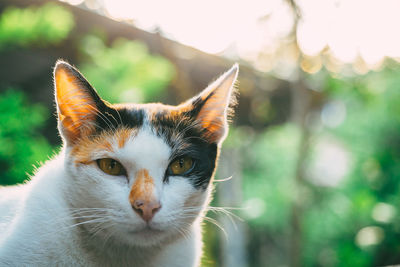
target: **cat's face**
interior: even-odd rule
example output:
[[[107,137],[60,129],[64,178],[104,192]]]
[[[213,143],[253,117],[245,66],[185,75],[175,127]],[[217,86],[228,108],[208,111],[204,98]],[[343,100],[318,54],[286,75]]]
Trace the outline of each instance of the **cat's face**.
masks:
[[[185,235],[195,220],[199,218],[209,200],[212,178],[215,170],[219,147],[227,132],[227,111],[232,100],[232,89],[239,69],[235,66],[197,96],[178,106],[170,106],[159,104],[145,104],[111,105],[102,100],[86,80],[76,69],[64,62],[58,62],[54,72],[59,128],[66,147],[65,167],[69,175],[66,182],[73,214],[90,233],[106,239],[111,239],[137,246],[148,246],[157,244],[178,235]]]

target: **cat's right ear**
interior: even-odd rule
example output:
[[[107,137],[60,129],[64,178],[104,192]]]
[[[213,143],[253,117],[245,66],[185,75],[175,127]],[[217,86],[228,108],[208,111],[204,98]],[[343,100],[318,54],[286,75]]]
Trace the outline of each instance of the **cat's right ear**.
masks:
[[[56,64],[54,70],[55,100],[56,100],[58,119],[58,126],[61,134],[65,139],[68,144],[72,144],[81,137],[89,134],[95,130],[96,117],[100,109],[105,105],[94,89],[78,70],[66,62],[59,60]]]

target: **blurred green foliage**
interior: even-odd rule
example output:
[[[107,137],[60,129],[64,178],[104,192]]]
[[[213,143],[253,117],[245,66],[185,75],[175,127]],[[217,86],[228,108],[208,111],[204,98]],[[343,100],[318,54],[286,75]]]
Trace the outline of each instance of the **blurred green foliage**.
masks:
[[[9,48],[15,46],[27,47],[30,46],[43,46],[49,44],[57,44],[64,40],[68,35],[74,26],[74,20],[73,15],[69,11],[62,7],[53,3],[49,3],[40,7],[30,7],[22,9],[14,7],[7,7],[2,13],[0,17],[0,49]]]
[[[116,103],[121,103],[132,102],[137,103],[154,101],[154,98],[166,92],[164,90],[174,76],[174,67],[169,61],[160,56],[150,54],[145,44],[138,41],[133,41],[122,39],[115,40],[109,48],[99,35],[92,34],[83,38],[82,43],[82,52],[84,55],[84,60],[79,67],[89,81],[91,81],[102,97],[108,101]]]
[[[42,104],[30,104],[27,100],[24,92],[19,90],[8,88],[5,82],[1,85],[6,88],[0,88],[3,92],[0,96],[0,166],[1,170],[0,185],[9,185],[23,182],[28,179],[28,175],[32,174],[36,164],[47,159],[51,155],[52,147],[40,132],[47,122],[47,120],[52,113],[47,110]],[[66,39],[75,24],[73,15],[70,11],[54,3],[49,3],[39,7],[35,6],[24,8],[8,7],[0,14],[0,51],[16,47],[27,49],[38,46],[40,47],[57,44]]]
[[[328,89],[332,99],[344,101],[347,111],[347,119],[338,127],[325,130],[342,142],[351,155],[352,165],[347,175],[338,188],[333,188],[324,194],[316,209],[309,211],[311,216],[324,218],[324,220],[310,221],[304,224],[307,226],[306,235],[315,237],[310,240],[315,242],[314,251],[320,253],[324,249],[331,249],[335,261],[335,266],[367,266],[400,263],[400,215],[397,211],[400,204],[400,125],[399,114],[400,100],[398,68],[388,69],[384,71],[350,79],[334,80],[327,80]],[[370,245],[362,240],[362,229],[373,226],[376,231],[370,231],[376,242]],[[317,236],[315,231],[319,231],[319,241]],[[329,237],[321,240],[321,236]],[[314,261],[310,257],[308,262]]]
[[[0,95],[0,165],[1,173],[0,184],[5,185],[19,183],[27,179],[27,174],[31,174],[35,164],[48,158],[51,154],[51,147],[47,141],[38,131],[44,124],[46,120],[51,113],[41,105],[37,104],[29,104],[21,91],[9,89],[4,93]]]
[[[362,77],[332,78],[329,74],[325,76],[322,90],[328,103],[332,101],[343,103],[345,107],[345,120],[337,126],[324,125],[318,116],[313,123],[320,125],[311,131],[310,144],[307,155],[299,155],[300,128],[290,123],[268,128],[265,132],[254,134],[247,128],[232,129],[224,147],[239,146],[243,160],[244,208],[241,214],[249,224],[250,266],[264,266],[269,263],[289,265],[289,250],[292,232],[290,224],[292,201],[300,201],[302,233],[302,266],[373,266],[400,263],[400,215],[398,211],[400,204],[400,101],[400,79],[398,68],[392,69],[388,68],[380,72],[370,73]],[[349,155],[349,167],[342,180],[332,186],[328,186],[315,183],[306,171],[303,185],[295,184],[296,167],[299,157],[306,156],[305,169],[311,168],[314,162],[320,161],[319,155],[314,154],[314,146],[326,139],[336,141]],[[267,263],[262,255],[267,252],[261,248],[265,245],[266,240],[283,251],[269,254]],[[328,173],[318,173],[322,178],[329,177]],[[332,161],[333,168],[337,163]]]

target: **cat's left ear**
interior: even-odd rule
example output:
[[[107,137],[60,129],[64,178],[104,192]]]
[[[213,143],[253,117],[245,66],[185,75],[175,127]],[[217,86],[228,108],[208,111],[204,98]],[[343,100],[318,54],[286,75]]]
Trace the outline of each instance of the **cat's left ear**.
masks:
[[[64,137],[68,144],[72,144],[81,137],[91,134],[96,128],[96,118],[100,110],[104,109],[105,105],[95,90],[77,69],[64,61],[58,60],[54,69],[54,75],[55,95],[57,108],[59,129],[62,136]]]
[[[229,110],[235,103],[234,86],[238,76],[239,68],[238,64],[235,64],[232,68],[222,75],[214,82],[211,84],[196,97],[191,100],[191,102],[196,120],[204,130],[204,138],[211,143],[218,143],[223,141],[227,134],[228,130],[228,120]]]

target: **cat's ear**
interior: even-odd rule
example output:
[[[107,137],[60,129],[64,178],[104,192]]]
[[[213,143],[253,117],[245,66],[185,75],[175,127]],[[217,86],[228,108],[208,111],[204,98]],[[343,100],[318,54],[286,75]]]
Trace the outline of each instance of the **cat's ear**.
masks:
[[[77,69],[63,61],[59,60],[55,65],[54,72],[55,97],[57,108],[59,129],[61,134],[66,140],[68,144],[73,143],[79,138],[90,133],[95,129],[96,119],[99,110],[103,107],[104,103],[94,89]]]
[[[228,131],[228,120],[229,110],[235,103],[234,85],[237,79],[239,68],[236,63],[232,68],[218,78],[216,81],[211,84],[196,97],[191,100],[191,104],[193,109],[196,120],[204,130],[204,138],[211,143],[219,143],[224,139]]]

